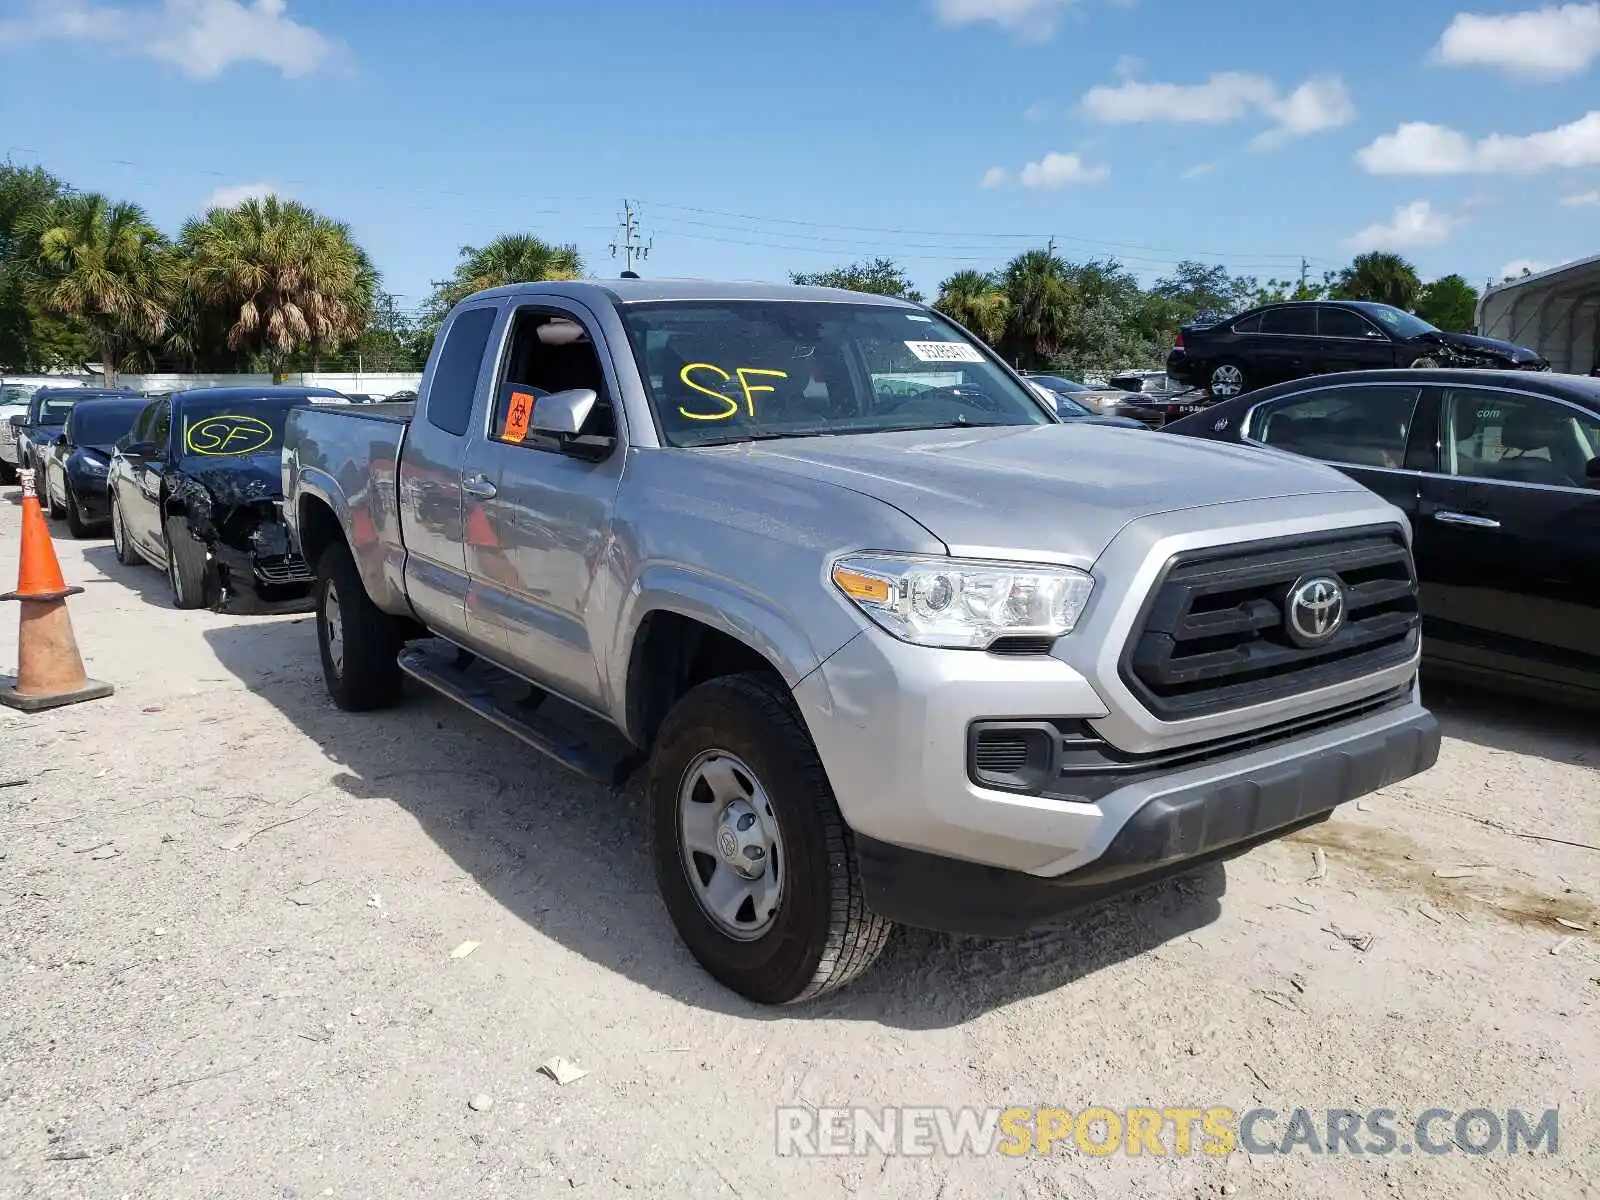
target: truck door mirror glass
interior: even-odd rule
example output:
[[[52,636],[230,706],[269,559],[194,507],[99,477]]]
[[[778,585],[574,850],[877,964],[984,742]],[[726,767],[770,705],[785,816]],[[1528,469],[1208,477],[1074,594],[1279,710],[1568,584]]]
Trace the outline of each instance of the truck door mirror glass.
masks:
[[[539,397],[536,402],[531,423],[536,432],[565,437],[574,437],[578,435],[598,401],[597,393],[589,389],[570,389]]]
[[[12,427],[17,430],[23,430],[27,428],[28,423],[26,414],[17,414],[9,417],[9,422]]]

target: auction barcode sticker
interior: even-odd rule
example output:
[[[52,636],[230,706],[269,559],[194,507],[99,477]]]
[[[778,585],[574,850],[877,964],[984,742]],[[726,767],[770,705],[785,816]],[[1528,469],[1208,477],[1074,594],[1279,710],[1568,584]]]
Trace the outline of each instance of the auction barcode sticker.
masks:
[[[969,362],[980,363],[984,361],[982,354],[974,346],[960,342],[930,341],[906,341],[904,346],[921,362]]]

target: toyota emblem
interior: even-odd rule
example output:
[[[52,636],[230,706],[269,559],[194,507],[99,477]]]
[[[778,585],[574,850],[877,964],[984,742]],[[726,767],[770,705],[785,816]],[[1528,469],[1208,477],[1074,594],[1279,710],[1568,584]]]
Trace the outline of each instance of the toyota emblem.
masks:
[[[1339,580],[1330,576],[1313,576],[1299,579],[1290,590],[1285,605],[1288,629],[1293,640],[1303,647],[1321,646],[1331,640],[1344,625],[1346,614],[1345,590]]]

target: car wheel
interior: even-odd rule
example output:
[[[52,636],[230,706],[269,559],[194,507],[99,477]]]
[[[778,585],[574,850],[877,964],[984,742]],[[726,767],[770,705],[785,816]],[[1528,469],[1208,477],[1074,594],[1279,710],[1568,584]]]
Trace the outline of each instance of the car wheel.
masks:
[[[1242,366],[1234,362],[1223,362],[1214,367],[1209,378],[1209,388],[1213,395],[1220,398],[1228,398],[1241,394],[1248,389],[1248,379]]]
[[[676,704],[662,726],[653,755],[647,792],[653,854],[659,889],[679,935],[696,959],[719,982],[759,1004],[783,1004],[815,998],[851,982],[870,967],[885,947],[892,925],[866,908],[852,840],[814,746],[782,683],[755,674],[718,677],[693,689]]]
[[[139,565],[143,560],[129,540],[120,505],[113,490],[111,494],[111,514],[113,547],[117,561],[123,565]]]
[[[164,524],[167,558],[167,574],[172,593],[174,607],[180,609],[197,609],[205,607],[209,599],[211,573],[204,548],[189,529],[185,520],[179,516],[168,516]]]
[[[1430,369],[1440,367],[1440,362],[1436,356],[1428,355],[1424,355],[1415,359],[1410,363],[1410,367],[1416,369]]]
[[[335,704],[346,711],[367,711],[394,706],[402,697],[402,674],[396,661],[404,643],[399,624],[371,601],[347,546],[339,542],[326,550],[318,561],[316,591],[317,633],[326,687]]]
[[[66,491],[66,517],[69,529],[74,538],[81,539],[92,536],[93,528],[84,520],[74,494],[69,485]]]
[[[45,499],[48,518],[55,521],[63,520],[66,516],[66,509],[55,501],[54,496],[50,488],[47,475],[40,480],[42,487],[42,494]]]

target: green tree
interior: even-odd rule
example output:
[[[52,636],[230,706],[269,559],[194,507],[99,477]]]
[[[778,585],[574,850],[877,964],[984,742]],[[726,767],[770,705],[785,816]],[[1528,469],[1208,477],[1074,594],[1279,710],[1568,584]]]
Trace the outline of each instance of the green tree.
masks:
[[[1421,282],[1413,265],[1399,255],[1380,251],[1373,251],[1358,256],[1338,274],[1331,291],[1332,297],[1338,299],[1373,301],[1406,310],[1413,308],[1421,289]]]
[[[370,260],[352,238],[348,227],[299,203],[271,196],[247,200],[235,207],[214,209],[186,223],[179,242],[185,257],[195,332],[207,329],[207,310],[216,309],[226,315],[225,345],[230,351],[261,354],[275,375],[281,375],[290,356],[304,348],[315,360],[357,338],[366,327],[377,279]],[[190,348],[203,354],[204,342]]]
[[[1036,369],[1050,365],[1071,334],[1080,305],[1076,290],[1068,275],[1065,262],[1048,249],[1023,251],[1004,267],[1001,277],[1009,303],[1010,315],[1002,342],[1003,353],[1023,368]]]
[[[1272,279],[1257,284],[1249,302],[1251,307],[1265,304],[1296,300],[1316,300],[1329,297],[1336,284],[1337,273],[1325,270],[1320,280]]]
[[[940,294],[933,307],[993,345],[1004,335],[1010,312],[1010,300],[996,274],[964,269],[953,274],[940,283]]]
[[[58,316],[81,319],[91,335],[108,386],[114,382],[117,366],[140,346],[159,337],[164,328],[175,281],[172,255],[165,239],[136,204],[112,202],[98,193],[65,195],[27,216],[21,233],[30,248],[27,290],[40,309]]]
[[[450,279],[436,282],[427,308],[431,325],[436,326],[459,301],[478,291],[516,283],[575,279],[584,275],[584,264],[575,245],[552,245],[532,233],[503,234],[481,247],[463,246],[459,252],[459,261]]]
[[[876,258],[814,273],[792,273],[790,277],[793,284],[830,287],[900,298],[916,303],[923,302],[923,295],[915,289],[903,268],[893,260],[885,257]]]
[[[1225,266],[1186,260],[1178,263],[1171,274],[1158,279],[1150,290],[1151,296],[1169,306],[1164,316],[1175,327],[1205,318],[1219,319],[1234,315],[1251,304],[1259,286],[1256,278],[1232,275]]]
[[[1416,303],[1415,314],[1442,330],[1456,332],[1473,332],[1476,326],[1476,311],[1479,294],[1461,274],[1449,274],[1429,283],[1422,288]]]

